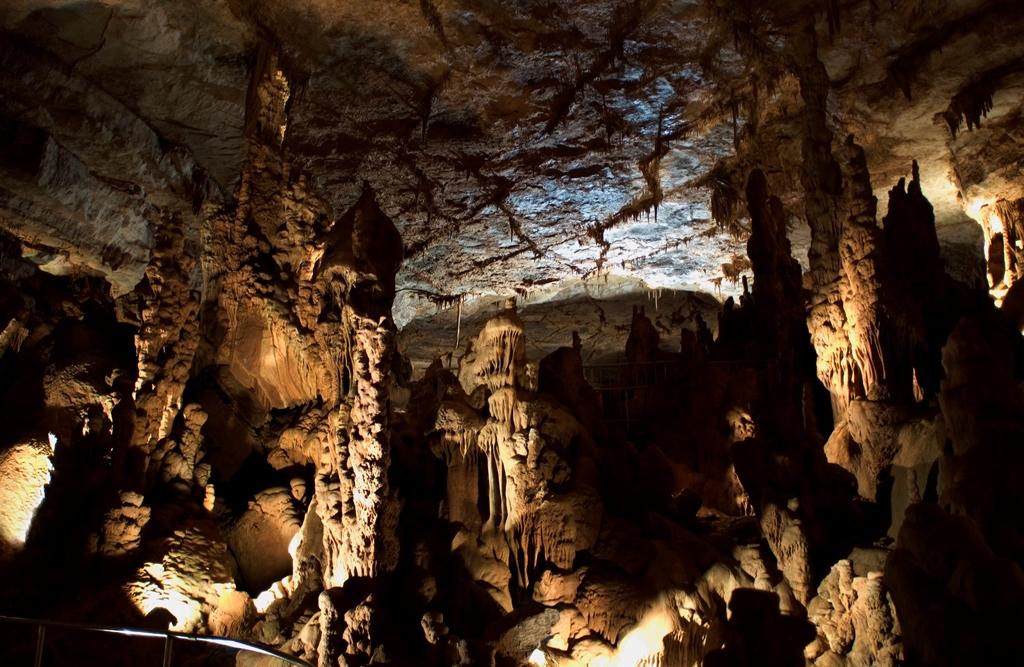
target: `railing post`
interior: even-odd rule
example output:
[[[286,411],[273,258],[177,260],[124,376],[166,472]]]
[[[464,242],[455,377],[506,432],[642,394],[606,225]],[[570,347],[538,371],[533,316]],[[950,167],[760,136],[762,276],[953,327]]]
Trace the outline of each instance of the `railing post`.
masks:
[[[45,626],[40,623],[37,627],[37,637],[36,650],[34,662],[34,667],[41,667],[42,663],[45,638]]]
[[[172,647],[173,635],[167,634],[165,638],[162,667],[171,667],[172,657]]]

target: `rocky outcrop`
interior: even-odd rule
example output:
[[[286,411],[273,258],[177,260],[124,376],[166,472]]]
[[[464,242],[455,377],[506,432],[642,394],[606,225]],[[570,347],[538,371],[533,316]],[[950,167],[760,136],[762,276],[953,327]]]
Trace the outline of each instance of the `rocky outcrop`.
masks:
[[[226,541],[238,565],[241,581],[248,589],[259,591],[266,589],[269,585],[291,573],[293,551],[292,542],[300,528],[301,524],[290,490],[278,487],[261,491],[252,501],[249,508],[242,516],[226,533]]]
[[[1015,644],[991,641],[992,633],[997,632],[1020,613],[1024,584],[1019,565],[994,552],[985,542],[976,524],[967,516],[951,515],[936,505],[920,504],[909,508],[894,551],[885,565],[885,582],[891,590],[904,638],[907,660],[932,665],[958,665],[981,659],[1010,664],[1020,659],[1020,647]],[[938,631],[943,627],[957,627],[956,633]]]
[[[143,563],[133,579],[124,586],[125,594],[144,616],[155,613],[169,614],[170,629],[193,632],[203,628],[209,615],[220,606],[221,597],[235,589],[227,547],[220,539],[216,528],[208,521],[192,523],[186,521],[173,533],[147,544]]]
[[[816,665],[842,664],[851,665],[903,665],[903,647],[899,640],[900,632],[893,603],[884,585],[881,571],[850,560],[842,560],[835,564],[818,588],[818,596],[808,605],[808,616],[818,630],[819,638],[808,646],[804,655]]]
[[[442,404],[436,425],[442,434],[442,451],[449,462],[449,475],[456,479],[465,478],[469,484],[449,487],[448,507],[467,528],[479,528],[484,543],[492,542],[481,551],[495,553],[514,574],[519,586],[527,587],[536,579],[540,562],[549,561],[561,569],[572,568],[577,551],[588,551],[596,539],[601,514],[600,501],[594,491],[574,477],[572,462],[565,457],[574,449],[588,446],[588,436],[577,420],[562,407],[533,395],[526,363],[524,333],[512,306],[495,316],[469,344],[460,369],[460,382],[470,395],[485,392],[487,417],[478,416],[468,404]],[[475,516],[472,508],[465,515],[458,508],[471,508],[475,503],[474,472],[479,464],[482,473],[486,471],[486,511]],[[508,585],[507,579],[497,590]]]
[[[0,559],[24,544],[35,513],[45,496],[46,486],[50,480],[52,450],[50,445],[36,441],[14,445],[7,448],[0,455],[0,493],[6,500],[0,519]]]
[[[1020,340],[1015,330],[996,313],[990,313],[988,320],[964,319],[952,333],[943,351],[943,363],[946,373],[939,398],[946,424],[950,446],[940,465],[939,503],[953,513],[970,517],[997,550],[1013,549],[1020,531],[1021,501],[1013,491],[1012,472],[1020,462],[1021,452],[1014,445],[1024,425],[1020,417],[1023,397],[1012,371],[1020,354]]]
[[[79,73],[24,42],[6,35],[0,48],[5,95],[2,105],[5,151],[0,198],[9,230],[36,253],[42,268],[58,275],[80,271],[106,276],[117,296],[131,291],[143,278],[152,252],[159,243],[160,228],[194,220],[194,212],[208,196],[219,194],[187,147],[167,144],[154,128],[124,103]]]

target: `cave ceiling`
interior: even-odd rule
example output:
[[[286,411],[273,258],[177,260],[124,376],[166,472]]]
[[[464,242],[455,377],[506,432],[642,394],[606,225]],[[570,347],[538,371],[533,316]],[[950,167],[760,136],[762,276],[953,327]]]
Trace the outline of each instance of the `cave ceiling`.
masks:
[[[20,0],[0,8],[0,114],[7,146],[0,164],[0,217],[28,255],[50,272],[90,272],[105,275],[118,292],[129,291],[144,273],[157,226],[169,211],[191,216],[203,200],[236,198],[244,162],[251,73],[268,51],[279,53],[289,100],[281,141],[292,164],[337,217],[354,205],[367,183],[404,238],[405,261],[398,278],[400,325],[424,307],[418,297],[499,294],[608,275],[640,278],[647,286],[737,292],[726,268],[746,250],[743,223],[712,215],[712,194],[742,191],[745,172],[758,163],[789,207],[796,256],[806,262],[807,239],[797,195],[801,144],[792,126],[800,107],[798,88],[780,64],[784,30],[812,3],[700,2],[681,0],[565,2],[471,0],[162,2],[158,0],[79,1]],[[833,83],[828,112],[837,136],[853,133],[866,150],[876,193],[881,199],[917,159],[949,262],[980,246],[980,231],[969,215],[991,200],[1020,198],[1024,43],[1016,38],[1016,1],[844,2],[831,38],[825,11],[818,17],[821,54]],[[967,121],[979,98],[987,111],[980,128]]]

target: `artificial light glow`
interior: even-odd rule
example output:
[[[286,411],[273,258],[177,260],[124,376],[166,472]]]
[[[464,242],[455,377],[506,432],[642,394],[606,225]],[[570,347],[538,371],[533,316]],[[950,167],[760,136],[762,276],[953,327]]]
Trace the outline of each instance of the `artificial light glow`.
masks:
[[[1004,232],[1003,222],[1000,216],[993,210],[988,216],[988,220],[992,234],[1000,234]]]
[[[664,638],[678,629],[679,616],[661,601],[649,610],[636,625],[619,642],[613,653],[586,656],[586,667],[642,667],[646,665],[661,664],[664,658]],[[529,655],[528,664],[538,667],[544,667],[555,664],[565,667],[582,667],[583,663],[576,660],[557,657],[553,662],[539,646]]]
[[[166,610],[174,619],[168,629],[175,631],[185,631],[195,626],[201,617],[201,607],[199,602],[190,598],[187,592],[197,587],[192,582],[186,581],[173,570],[167,568],[161,562],[151,562],[144,565],[138,573],[140,575],[136,581],[129,585],[129,596],[142,614],[147,616],[158,609]]]
[[[256,611],[263,614],[277,598],[272,589],[267,589],[259,594],[253,601]]]
[[[161,631],[152,631],[141,629],[119,628],[113,628],[108,630],[104,629],[99,631],[128,636],[149,637],[161,638],[167,635]]]
[[[646,614],[637,626],[633,629],[620,641],[614,657],[610,664],[614,667],[635,667],[662,653],[664,649],[663,639],[675,629],[675,621],[667,609],[663,607],[657,607]]]
[[[302,541],[302,530],[296,532],[290,541],[287,549],[290,556],[294,563],[296,558],[298,549]]]
[[[46,488],[50,481],[52,469],[51,457],[56,438],[51,435],[51,444],[47,445],[37,440],[27,443],[17,444],[0,453],[0,499],[4,500],[0,506],[0,555],[8,548],[19,548],[24,545],[37,510],[44,500]]]
[[[213,484],[206,484],[205,489],[203,504],[204,509],[208,512],[212,512],[214,510],[216,501],[216,492]]]
[[[173,619],[168,619],[171,631],[190,632],[202,626],[204,613],[227,593],[236,590],[224,557],[225,547],[217,543],[214,536],[198,528],[177,531],[174,537],[161,543],[165,550],[158,558],[145,563],[135,571],[135,577],[122,588],[126,595],[142,614],[147,616],[160,610],[166,611]]]
[[[973,199],[964,209],[966,214],[987,229],[987,234],[992,235],[999,234],[1004,232],[1004,224],[995,207],[994,203],[981,199]]]
[[[989,202],[979,198],[971,200],[964,209],[966,214],[973,219],[979,222],[982,220],[981,212],[983,208],[989,205]]]
[[[199,620],[201,612],[199,603],[179,594],[163,594],[155,594],[146,597],[136,603],[137,608],[146,616],[159,609],[165,610],[174,618],[174,622],[170,624],[168,629],[172,631],[184,631],[194,626],[195,622]]]

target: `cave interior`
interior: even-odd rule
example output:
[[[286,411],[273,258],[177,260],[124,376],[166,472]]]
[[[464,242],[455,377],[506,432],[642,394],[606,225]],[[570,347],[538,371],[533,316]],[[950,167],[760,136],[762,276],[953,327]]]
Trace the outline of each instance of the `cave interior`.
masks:
[[[171,665],[214,665],[586,667],[914,667],[1024,664],[1024,302],[1024,17],[1019,0],[8,0],[0,6],[0,665]],[[84,625],[152,631],[154,636],[97,633]],[[233,649],[184,640],[186,636],[239,640]]]

